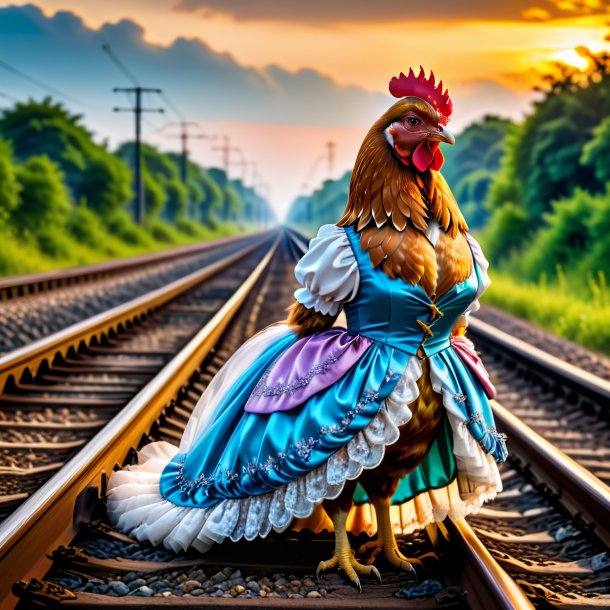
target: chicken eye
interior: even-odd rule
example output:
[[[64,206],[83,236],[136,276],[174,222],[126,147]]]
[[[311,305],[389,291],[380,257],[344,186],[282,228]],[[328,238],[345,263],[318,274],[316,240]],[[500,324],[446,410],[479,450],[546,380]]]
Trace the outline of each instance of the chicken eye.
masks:
[[[407,123],[411,126],[416,126],[420,124],[421,122],[418,118],[412,117],[408,117],[407,119]]]

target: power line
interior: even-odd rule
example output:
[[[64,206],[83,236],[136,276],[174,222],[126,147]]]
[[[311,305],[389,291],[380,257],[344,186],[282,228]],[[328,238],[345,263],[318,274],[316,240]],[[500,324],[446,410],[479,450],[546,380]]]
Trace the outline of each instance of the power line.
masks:
[[[138,80],[117,55],[109,44],[103,44],[102,48],[116,66],[134,85],[133,87],[117,87],[112,90],[116,93],[134,94],[134,101],[132,107],[115,107],[113,112],[133,112],[135,121],[134,164],[134,178],[135,194],[134,211],[136,220],[139,224],[143,224],[145,216],[145,196],[142,177],[141,133],[142,113],[151,112],[164,113],[164,108],[145,108],[142,104],[143,94],[150,93],[163,94],[162,89],[141,87]]]
[[[54,87],[50,86],[18,69],[5,61],[0,59],[0,66],[6,70],[39,87],[54,95],[83,107],[87,105],[62,92]]]
[[[181,122],[185,122],[185,118],[183,114],[171,100],[166,94],[162,92],[161,95],[168,107],[174,112]],[[199,127],[199,125],[196,126]]]
[[[319,165],[324,158],[324,154],[320,154],[315,160],[310,169],[301,187],[304,195],[309,188],[309,184],[318,168]]]
[[[16,102],[17,102],[21,101],[16,97],[6,93],[0,92],[0,97]]]
[[[112,48],[109,44],[102,44],[102,48],[107,54],[111,60],[116,66],[135,86],[139,86],[139,83],[137,79],[128,69],[125,65],[120,59],[114,52]]]

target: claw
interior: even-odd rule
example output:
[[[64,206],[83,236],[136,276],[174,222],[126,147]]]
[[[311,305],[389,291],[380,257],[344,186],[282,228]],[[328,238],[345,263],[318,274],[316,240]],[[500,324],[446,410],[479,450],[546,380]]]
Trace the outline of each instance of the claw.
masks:
[[[405,557],[397,548],[392,548],[385,551],[385,556],[391,565],[397,568],[408,572],[417,583],[421,579],[415,566],[419,568],[422,574],[424,573],[423,565],[418,559]]]
[[[333,568],[337,566],[339,562],[338,556],[334,555],[330,560],[326,561],[320,561],[317,567],[316,572],[316,577],[318,581],[322,573],[327,570]]]
[[[369,566],[370,571],[369,574],[371,575],[377,580],[378,584],[382,585],[382,578],[380,573],[378,569],[374,566]]]
[[[337,567],[344,572],[347,577],[357,590],[362,593],[362,586],[358,574],[368,576],[372,576],[380,585],[382,581],[381,575],[375,566],[366,566],[361,564],[351,555],[341,557],[335,555],[329,560],[320,562],[316,570],[316,577],[319,581],[321,573],[329,569]]]

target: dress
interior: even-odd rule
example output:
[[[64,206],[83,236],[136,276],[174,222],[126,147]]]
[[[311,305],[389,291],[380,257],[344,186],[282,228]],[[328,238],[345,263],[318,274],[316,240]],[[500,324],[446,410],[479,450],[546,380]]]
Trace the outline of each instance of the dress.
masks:
[[[502,488],[496,462],[506,460],[505,438],[496,432],[485,386],[459,356],[449,337],[457,319],[478,309],[478,299],[488,285],[487,263],[476,241],[467,235],[473,256],[472,275],[434,302],[444,315],[434,317],[430,299],[422,288],[387,276],[381,269],[372,267],[368,254],[359,249],[359,234],[351,227],[324,225],[294,270],[301,287],[294,295],[299,302],[322,313],[337,314],[343,307],[348,329],[336,328],[300,340],[288,324],[274,324],[247,341],[216,375],[196,406],[178,448],[166,442],[150,443],[139,452],[139,463],[111,475],[107,506],[112,525],[138,538],[179,551],[192,546],[203,552],[226,539],[250,539],[286,529],[295,517],[307,517],[324,499],[338,498],[346,480],[356,479],[362,471],[380,465],[386,447],[399,439],[398,427],[411,419],[409,405],[417,396],[422,367],[416,352],[421,344],[429,360],[432,385],[442,396],[447,418],[422,464],[402,479],[391,501],[411,508],[407,532],[448,516],[458,518],[476,510]],[[366,502],[366,494],[358,488],[355,501]]]

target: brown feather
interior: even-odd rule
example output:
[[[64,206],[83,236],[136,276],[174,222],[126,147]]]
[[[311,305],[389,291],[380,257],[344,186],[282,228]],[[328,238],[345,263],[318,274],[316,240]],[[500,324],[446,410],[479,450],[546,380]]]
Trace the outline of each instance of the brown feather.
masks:
[[[299,338],[327,330],[332,327],[337,317],[332,315],[324,314],[308,308],[296,301],[288,308],[289,315],[287,323],[295,327]]]
[[[464,234],[460,232],[455,239],[446,233],[441,233],[436,248],[436,256],[437,264],[441,272],[436,292],[438,297],[442,296],[456,284],[463,282],[469,277],[472,271],[472,254],[467,240]]]

